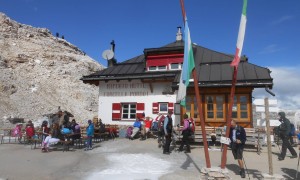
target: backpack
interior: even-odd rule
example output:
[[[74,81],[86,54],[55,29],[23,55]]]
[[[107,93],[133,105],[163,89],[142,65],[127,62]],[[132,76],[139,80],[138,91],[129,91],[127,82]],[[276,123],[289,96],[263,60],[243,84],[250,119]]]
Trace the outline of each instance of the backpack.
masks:
[[[291,129],[289,133],[289,136],[294,136],[295,134],[295,128],[294,124],[290,123],[290,129]]]
[[[130,126],[129,128],[128,126],[126,133],[126,137],[129,137],[127,138],[131,137],[133,128]]]
[[[151,130],[154,131],[158,131],[158,122],[156,121],[152,123]]]
[[[193,134],[195,131],[195,126],[194,121],[191,117],[188,121],[189,121],[189,129]]]
[[[163,131],[163,127],[165,116],[163,115],[159,116],[158,116],[155,121],[156,122],[158,123],[158,130]]]
[[[61,128],[61,134],[71,134],[73,132],[71,130],[67,128],[63,128],[62,130]]]
[[[18,124],[12,131],[12,136],[15,137],[19,136],[21,132],[19,126],[18,128]]]

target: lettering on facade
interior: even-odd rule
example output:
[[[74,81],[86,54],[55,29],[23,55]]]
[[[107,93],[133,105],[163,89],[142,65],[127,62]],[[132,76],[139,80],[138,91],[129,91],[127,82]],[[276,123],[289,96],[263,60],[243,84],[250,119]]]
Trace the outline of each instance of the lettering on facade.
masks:
[[[142,83],[133,83],[129,84],[125,83],[120,83],[116,84],[106,84],[102,92],[103,92],[103,96],[109,96],[113,97],[120,96],[148,96],[149,92],[149,89],[146,84]]]

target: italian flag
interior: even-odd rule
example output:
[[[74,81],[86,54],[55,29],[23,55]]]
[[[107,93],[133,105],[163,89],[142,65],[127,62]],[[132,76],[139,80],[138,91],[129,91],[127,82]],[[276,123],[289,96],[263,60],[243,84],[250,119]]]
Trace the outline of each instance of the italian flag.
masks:
[[[243,9],[240,22],[238,38],[236,46],[236,51],[235,56],[232,62],[231,61],[231,66],[238,67],[240,60],[242,50],[243,46],[244,39],[246,27],[246,20],[247,22],[246,16],[247,4],[247,0],[244,0],[243,3]]]
[[[186,100],[185,102],[186,94],[186,90],[189,84],[190,76],[192,72],[192,71],[195,67],[194,61],[194,57],[191,39],[190,37],[190,33],[188,25],[187,19],[185,19],[185,25],[184,36],[185,40],[184,49],[184,58],[183,65],[180,78],[178,94],[177,95],[177,102],[180,102],[181,105],[185,107],[186,105]]]

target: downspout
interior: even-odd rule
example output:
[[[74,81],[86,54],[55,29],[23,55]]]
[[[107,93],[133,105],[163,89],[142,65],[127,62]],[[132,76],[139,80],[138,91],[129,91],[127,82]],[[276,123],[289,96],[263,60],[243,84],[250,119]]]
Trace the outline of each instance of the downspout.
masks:
[[[276,95],[272,92],[271,91],[267,86],[265,87],[266,93],[267,91],[270,95],[274,96]]]

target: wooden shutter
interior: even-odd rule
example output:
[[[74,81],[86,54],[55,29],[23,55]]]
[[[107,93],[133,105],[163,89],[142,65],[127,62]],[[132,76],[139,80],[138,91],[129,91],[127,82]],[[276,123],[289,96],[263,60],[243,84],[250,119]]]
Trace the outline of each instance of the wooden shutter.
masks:
[[[121,120],[121,107],[122,107],[120,103],[112,103],[112,120]]]
[[[174,103],[170,102],[168,104],[168,111],[172,111],[174,114]]]
[[[137,117],[143,117],[143,114],[145,110],[145,107],[144,103],[137,103],[136,106],[136,111]]]
[[[158,114],[159,110],[158,107],[159,109],[159,103],[155,102],[154,102],[152,106],[152,113],[154,114]]]

